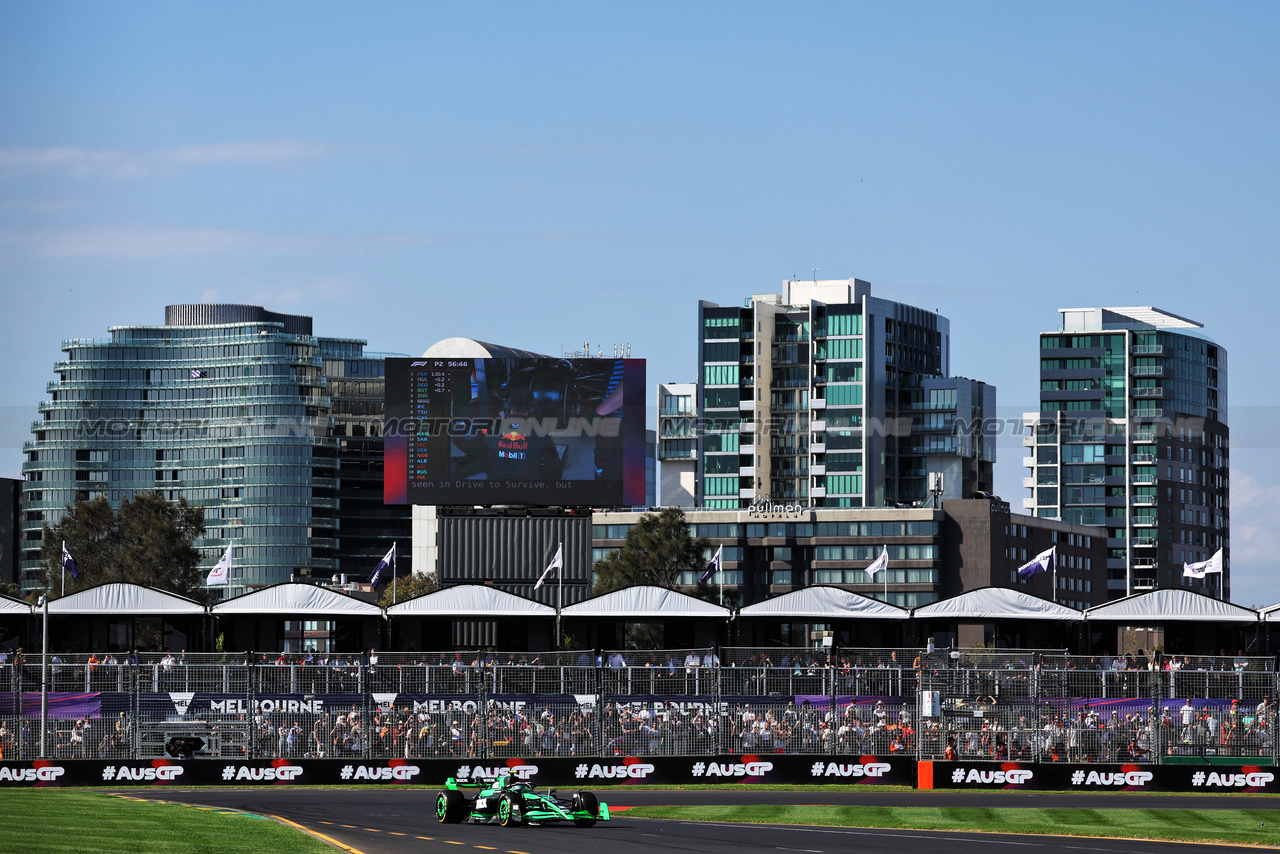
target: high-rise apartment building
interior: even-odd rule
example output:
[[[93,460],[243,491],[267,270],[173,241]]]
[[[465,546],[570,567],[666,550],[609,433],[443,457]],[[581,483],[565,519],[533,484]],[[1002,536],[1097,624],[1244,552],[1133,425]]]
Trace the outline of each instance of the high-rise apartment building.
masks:
[[[814,507],[866,507],[922,504],[932,499],[966,497],[991,489],[996,444],[983,440],[982,419],[995,414],[995,388],[984,383],[949,376],[950,321],[935,312],[872,296],[869,282],[853,279],[785,283],[781,294],[755,295],[742,307],[699,302],[697,505],[734,510],[766,497],[775,502],[801,502]]]
[[[658,419],[657,442],[658,485],[657,504],[663,506],[693,507],[696,492],[697,412],[695,404],[698,386],[694,383],[669,383],[657,385]]]
[[[1023,481],[1032,493],[1023,506],[1037,516],[1107,528],[1109,594],[1113,598],[1157,588],[1184,586],[1229,599],[1229,573],[1197,579],[1183,576],[1183,564],[1206,560],[1220,548],[1229,553],[1229,433],[1227,421],[1227,351],[1196,331],[1202,324],[1153,307],[1118,308],[1061,309],[1061,329],[1040,333],[1040,411],[1023,415],[1031,434],[1023,438],[1031,454],[1023,460],[1030,473]]]
[[[42,524],[56,524],[71,502],[104,497],[116,504],[138,491],[158,491],[171,501],[182,497],[205,509],[206,535],[196,543],[209,567],[232,544],[233,566],[224,596],[299,576],[327,577],[341,572],[367,573],[396,538],[409,539],[407,508],[382,505],[381,438],[383,387],[382,355],[364,353],[364,340],[316,338],[310,317],[275,313],[251,305],[177,305],[166,307],[164,326],[113,326],[107,339],[73,339],[62,343],[67,358],[55,364],[56,380],[48,385],[50,399],[40,405],[41,419],[32,425],[35,440],[24,444],[21,585],[28,590],[38,585]]]

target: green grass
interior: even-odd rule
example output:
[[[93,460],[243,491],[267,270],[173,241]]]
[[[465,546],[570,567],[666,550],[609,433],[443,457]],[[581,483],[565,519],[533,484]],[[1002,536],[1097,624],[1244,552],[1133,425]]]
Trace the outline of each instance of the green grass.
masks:
[[[103,852],[107,854],[202,854],[206,852],[242,854],[331,854],[335,849],[314,838],[262,816],[154,801],[126,799],[99,792],[53,789],[0,789],[0,851],[27,854]]]
[[[648,806],[628,809],[617,816],[723,822],[780,824],[1086,836],[1280,846],[1280,813],[1270,810],[1075,809],[1049,809],[828,806],[709,806],[687,807]]]

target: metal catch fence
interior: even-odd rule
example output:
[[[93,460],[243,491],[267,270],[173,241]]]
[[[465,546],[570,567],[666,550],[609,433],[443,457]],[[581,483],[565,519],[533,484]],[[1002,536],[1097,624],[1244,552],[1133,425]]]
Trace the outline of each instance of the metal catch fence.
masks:
[[[1112,659],[1031,650],[693,649],[643,652],[606,650],[532,655],[483,652],[401,653],[332,656],[261,653],[66,655],[50,658],[43,683],[39,656],[0,666],[0,759],[73,758],[149,759],[161,756],[367,758],[565,756],[661,756],[760,753],[891,755],[997,761],[1148,762],[1210,761],[1219,757],[1275,762],[1277,675],[1272,658]]]

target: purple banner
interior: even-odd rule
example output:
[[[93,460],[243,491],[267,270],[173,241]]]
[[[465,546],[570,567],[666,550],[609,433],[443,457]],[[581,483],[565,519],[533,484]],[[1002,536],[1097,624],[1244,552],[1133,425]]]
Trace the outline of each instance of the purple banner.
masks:
[[[47,695],[49,718],[55,720],[75,720],[89,718],[100,718],[102,711],[101,693],[84,693],[50,692]],[[15,695],[11,693],[0,694],[0,717],[18,717],[39,719],[41,714],[41,694],[37,692],[24,692],[21,697],[21,710],[15,710]]]

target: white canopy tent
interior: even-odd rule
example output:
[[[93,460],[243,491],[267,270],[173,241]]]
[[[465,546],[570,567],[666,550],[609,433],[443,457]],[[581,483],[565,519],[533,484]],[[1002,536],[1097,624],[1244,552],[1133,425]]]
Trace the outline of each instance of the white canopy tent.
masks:
[[[1260,619],[1265,622],[1280,622],[1280,604],[1276,604],[1259,610]]]
[[[257,616],[264,615],[295,618],[382,617],[382,611],[379,606],[311,584],[291,582],[276,585],[230,599],[212,607],[211,612],[214,616]]]
[[[48,607],[50,616],[86,615],[101,616],[203,616],[206,612],[206,607],[196,601],[164,591],[130,583],[108,583],[74,593],[64,597],[49,600]]]
[[[32,614],[33,610],[31,605],[23,601],[0,595],[0,616],[28,616]]]
[[[1088,609],[1083,614],[1088,622],[1114,622],[1136,625],[1180,621],[1198,621],[1222,623],[1256,623],[1259,618],[1258,612],[1191,591],[1179,589],[1162,589],[1134,595]]]
[[[540,617],[555,617],[555,608],[485,585],[458,585],[410,599],[387,608],[387,617],[459,617],[474,618],[517,617],[531,618]]]
[[[782,595],[742,608],[738,616],[745,618],[788,618],[821,620],[848,619],[905,620],[911,615],[909,611],[862,595],[834,587],[824,586],[813,586]]]
[[[678,618],[729,619],[730,611],[726,608],[668,589],[652,586],[634,586],[602,595],[565,607],[562,612],[563,618],[625,618],[638,620],[660,618]]]
[[[1038,620],[1078,622],[1082,616],[1081,612],[1010,588],[988,587],[972,591],[913,610],[914,619],[969,620]]]

